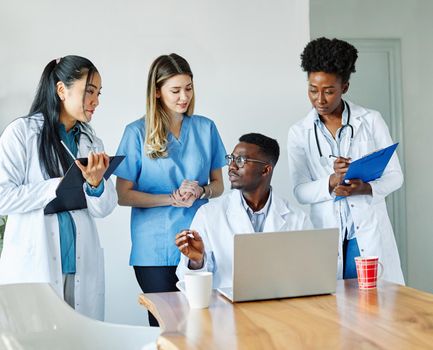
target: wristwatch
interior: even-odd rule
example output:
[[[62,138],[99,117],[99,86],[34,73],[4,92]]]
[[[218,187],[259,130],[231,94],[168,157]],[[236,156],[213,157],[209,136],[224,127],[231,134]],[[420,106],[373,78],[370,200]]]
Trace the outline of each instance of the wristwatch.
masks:
[[[206,193],[205,186],[200,186],[203,190],[203,191],[200,197],[198,198],[200,199],[204,199],[206,195]]]

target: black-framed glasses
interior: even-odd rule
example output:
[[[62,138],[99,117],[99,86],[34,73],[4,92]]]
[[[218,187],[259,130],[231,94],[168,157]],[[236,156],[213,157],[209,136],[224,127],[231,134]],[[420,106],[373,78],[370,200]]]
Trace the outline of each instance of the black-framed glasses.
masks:
[[[234,156],[233,154],[229,154],[225,156],[225,159],[228,166],[234,161],[237,167],[240,168],[244,167],[245,163],[248,162],[254,162],[263,164],[268,165],[269,163],[267,162],[255,159],[248,158],[244,156]]]

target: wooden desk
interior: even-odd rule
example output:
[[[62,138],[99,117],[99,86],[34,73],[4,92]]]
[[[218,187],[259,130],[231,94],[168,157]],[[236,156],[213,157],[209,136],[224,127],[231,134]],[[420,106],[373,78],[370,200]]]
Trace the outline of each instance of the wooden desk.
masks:
[[[187,301],[181,292],[141,294],[138,301],[151,311],[158,320],[163,330],[158,342],[158,349],[351,349],[406,349],[433,348],[433,294],[426,293],[413,289],[382,281],[376,290],[362,291],[358,289],[356,280],[338,281],[336,295],[330,295],[232,304],[226,299],[214,291],[209,309],[197,310],[189,309]]]

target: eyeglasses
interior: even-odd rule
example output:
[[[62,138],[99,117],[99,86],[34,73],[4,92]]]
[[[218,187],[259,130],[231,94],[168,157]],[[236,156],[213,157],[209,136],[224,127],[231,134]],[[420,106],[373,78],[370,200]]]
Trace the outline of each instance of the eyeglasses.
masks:
[[[248,162],[253,162],[260,163],[268,165],[269,163],[267,162],[255,159],[247,158],[243,156],[234,156],[233,154],[229,154],[225,156],[225,159],[228,166],[234,161],[237,167],[240,168],[244,167],[245,163]]]

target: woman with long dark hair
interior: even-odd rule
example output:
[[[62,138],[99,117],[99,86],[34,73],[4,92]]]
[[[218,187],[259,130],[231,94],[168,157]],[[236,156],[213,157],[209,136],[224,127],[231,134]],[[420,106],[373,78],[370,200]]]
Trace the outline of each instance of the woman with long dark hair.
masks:
[[[116,205],[117,197],[112,181],[102,178],[109,164],[109,157],[104,153],[102,141],[96,137],[89,123],[98,104],[101,87],[101,78],[95,66],[86,58],[72,55],[50,61],[42,74],[36,95],[28,116],[17,119],[7,126],[0,138],[0,214],[8,216],[3,249],[0,261],[0,283],[46,282],[51,284],[57,293],[70,305],[82,314],[102,320],[104,316],[104,268],[103,255],[93,217],[103,217],[111,213]],[[87,166],[75,161],[85,180],[83,188],[87,204],[87,209],[60,212],[53,214],[45,214],[44,209],[56,196],[56,190],[64,174],[77,157],[88,157]]]
[[[118,176],[116,185],[119,197],[119,205],[132,206],[131,221],[131,230],[132,246],[130,263],[134,268],[137,280],[144,292],[155,292],[176,291],[177,278],[175,272],[181,255],[173,241],[177,233],[189,226],[198,208],[211,198],[218,197],[223,191],[222,168],[225,164],[225,149],[214,122],[205,117],[193,114],[194,108],[194,96],[193,75],[187,60],[176,54],[159,56],[151,65],[148,76],[146,115],[127,126],[118,150],[118,154],[126,155],[126,159],[114,173]],[[158,325],[157,320],[149,315],[150,326]]]

